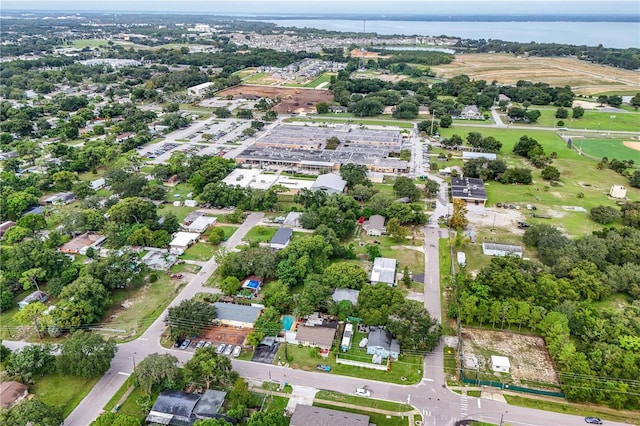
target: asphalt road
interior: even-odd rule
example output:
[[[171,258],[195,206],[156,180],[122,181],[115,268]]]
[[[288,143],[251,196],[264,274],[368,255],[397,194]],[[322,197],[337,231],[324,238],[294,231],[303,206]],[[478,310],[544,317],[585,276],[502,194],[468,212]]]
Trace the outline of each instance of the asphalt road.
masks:
[[[505,424],[516,426],[554,425],[561,426],[573,426],[584,425],[584,418],[513,406],[497,401],[461,396],[446,389],[443,368],[443,345],[424,358],[424,379],[416,385],[406,386],[316,372],[311,372],[232,359],[234,369],[244,378],[257,381],[272,380],[291,384],[351,394],[359,387],[367,387],[373,398],[411,404],[423,414],[424,424],[438,426],[452,425],[456,421],[463,419],[475,419],[498,424],[503,420]],[[109,370],[67,418],[64,426],[87,426],[101,413],[102,409],[124,383],[139,361],[154,353],[168,353],[176,356],[181,363],[188,361],[194,352],[175,349],[164,349],[159,342],[164,326],[165,310],[143,335],[134,341],[118,345],[118,350]],[[431,225],[424,228],[425,236],[425,306],[434,317],[440,318],[440,309],[438,239],[447,235],[446,230]],[[218,266],[212,258],[182,291],[169,306],[173,306],[201,291],[211,292],[212,289],[202,286]],[[234,249],[250,229],[262,220],[263,213],[252,213],[234,234],[225,244],[228,249]],[[4,341],[5,345],[14,350],[27,344],[23,342]],[[623,425],[622,423],[606,422],[607,425]]]

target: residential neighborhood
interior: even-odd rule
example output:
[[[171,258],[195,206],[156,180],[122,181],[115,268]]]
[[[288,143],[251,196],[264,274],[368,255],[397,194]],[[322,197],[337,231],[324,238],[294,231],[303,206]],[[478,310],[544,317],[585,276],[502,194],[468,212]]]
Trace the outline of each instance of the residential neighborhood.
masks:
[[[144,12],[108,5],[114,12],[49,10],[26,4],[0,10],[0,168],[0,423],[9,425],[78,426],[141,425],[246,426],[327,425],[636,425],[640,403],[640,93],[638,49],[421,34],[385,34],[376,24],[405,21],[349,17],[340,31],[281,19],[204,13],[164,11]],[[323,9],[310,22],[334,21]]]

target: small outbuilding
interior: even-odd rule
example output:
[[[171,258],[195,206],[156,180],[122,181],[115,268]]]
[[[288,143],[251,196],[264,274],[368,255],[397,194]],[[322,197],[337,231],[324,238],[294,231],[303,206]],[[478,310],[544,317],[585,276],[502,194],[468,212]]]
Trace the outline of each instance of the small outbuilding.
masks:
[[[498,256],[502,257],[507,256],[516,256],[522,258],[523,256],[523,251],[521,246],[505,244],[490,243],[484,242],[483,241],[482,246],[483,254],[491,256]]]
[[[509,373],[510,371],[510,362],[508,357],[500,356],[495,356],[491,355],[491,367],[494,372]]]
[[[48,298],[47,294],[42,291],[38,290],[31,293],[18,303],[19,309],[22,309],[28,305],[34,302],[38,302],[45,303]]]
[[[90,182],[90,188],[96,191],[102,189],[106,186],[106,182],[105,178],[100,178]]]
[[[28,387],[22,383],[15,381],[8,381],[6,382],[0,382],[0,407],[4,408],[8,408],[13,406],[21,401],[28,396]]]
[[[625,199],[626,197],[627,190],[624,186],[620,185],[612,185],[610,189],[609,195],[613,198],[620,199]]]

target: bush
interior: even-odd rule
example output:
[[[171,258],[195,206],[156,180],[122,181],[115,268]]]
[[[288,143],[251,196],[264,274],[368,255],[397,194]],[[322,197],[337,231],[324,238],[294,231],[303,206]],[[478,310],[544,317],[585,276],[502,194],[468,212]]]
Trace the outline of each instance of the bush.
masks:
[[[600,205],[602,206],[595,207],[590,211],[590,215],[593,220],[598,223],[603,224],[608,224],[615,221],[621,217],[620,212],[616,209],[612,207],[608,206],[604,206]]]

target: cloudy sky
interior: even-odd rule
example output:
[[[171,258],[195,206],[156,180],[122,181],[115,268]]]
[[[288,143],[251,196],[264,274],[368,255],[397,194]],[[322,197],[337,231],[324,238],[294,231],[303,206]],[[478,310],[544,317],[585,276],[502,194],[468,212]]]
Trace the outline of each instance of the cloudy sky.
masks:
[[[268,13],[285,14],[289,13],[298,14],[348,13],[381,14],[390,15],[395,13],[404,14],[412,13],[421,14],[427,13],[442,14],[521,14],[525,13],[544,14],[617,14],[640,15],[640,1],[595,0],[569,1],[526,0],[492,1],[481,0],[473,1],[451,0],[446,1],[428,0],[405,1],[331,0],[306,0],[284,1],[257,0],[211,1],[184,0],[179,2],[160,0],[132,0],[128,1],[116,0],[105,1],[89,0],[80,1],[68,0],[2,0],[1,9],[58,10],[71,11],[136,11],[159,12],[200,12],[230,14],[261,14]]]

